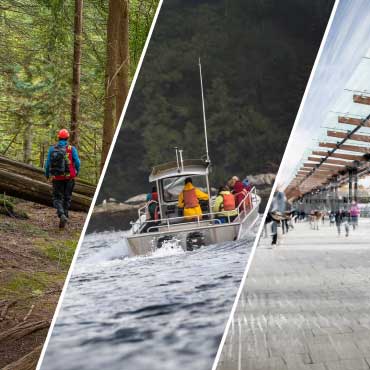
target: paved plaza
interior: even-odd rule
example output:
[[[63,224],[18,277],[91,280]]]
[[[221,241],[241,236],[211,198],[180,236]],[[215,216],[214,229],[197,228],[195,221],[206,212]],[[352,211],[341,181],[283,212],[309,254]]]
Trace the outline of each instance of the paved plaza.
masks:
[[[361,218],[358,230],[350,233],[349,238],[342,235],[338,238],[335,226],[321,225],[319,231],[311,230],[308,222],[295,224],[295,229],[280,238],[280,244],[272,250],[269,239],[261,238],[260,244],[256,251],[221,357],[217,370],[361,370],[370,369],[370,220]]]

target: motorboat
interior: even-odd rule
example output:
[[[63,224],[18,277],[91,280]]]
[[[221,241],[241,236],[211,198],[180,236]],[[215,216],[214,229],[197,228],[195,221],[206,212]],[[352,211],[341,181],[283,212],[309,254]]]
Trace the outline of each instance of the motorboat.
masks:
[[[136,221],[132,222],[131,235],[126,237],[132,254],[137,255],[147,255],[164,246],[180,246],[184,250],[189,251],[212,244],[238,240],[250,230],[258,219],[258,212],[261,199],[257,194],[255,187],[245,194],[244,198],[237,208],[237,215],[235,219],[227,217],[226,222],[222,223],[218,213],[212,212],[213,204],[216,197],[210,187],[209,176],[211,167],[209,161],[201,159],[182,160],[182,151],[176,149],[177,160],[154,167],[149,177],[149,182],[156,185],[158,196],[158,203],[160,218],[156,220],[150,220],[148,216],[148,204],[145,205],[138,210],[138,217]],[[208,194],[209,201],[200,201],[202,215],[194,216],[190,219],[181,215],[181,210],[178,206],[178,198],[183,189],[184,180],[191,176],[194,186]]]

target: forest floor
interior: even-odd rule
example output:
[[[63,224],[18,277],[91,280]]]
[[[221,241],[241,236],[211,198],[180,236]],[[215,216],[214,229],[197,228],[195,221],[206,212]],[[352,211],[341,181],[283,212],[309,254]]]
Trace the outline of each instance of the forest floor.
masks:
[[[54,209],[34,203],[22,201],[16,201],[15,211],[28,215],[28,219],[21,219],[0,214],[0,369],[13,369],[22,370],[35,368],[36,364],[59,298],[83,225],[86,215],[85,213],[70,212],[70,220],[65,230],[59,230],[57,217]]]

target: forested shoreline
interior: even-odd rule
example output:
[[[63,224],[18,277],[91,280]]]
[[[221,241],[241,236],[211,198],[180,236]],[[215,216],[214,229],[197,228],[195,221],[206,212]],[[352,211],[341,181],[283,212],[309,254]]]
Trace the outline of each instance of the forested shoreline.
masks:
[[[198,65],[198,56],[202,61],[206,100],[210,154],[213,162],[213,182],[216,186],[233,174],[245,175],[272,172],[277,170],[322,38],[334,2],[330,0],[288,0],[283,2],[251,0],[223,0],[207,1],[171,0],[163,5],[125,118],[100,195],[100,201],[111,196],[123,201],[129,197],[149,190],[148,175],[153,165],[174,159],[173,146],[183,147],[186,158],[198,157],[204,154],[204,145]]]

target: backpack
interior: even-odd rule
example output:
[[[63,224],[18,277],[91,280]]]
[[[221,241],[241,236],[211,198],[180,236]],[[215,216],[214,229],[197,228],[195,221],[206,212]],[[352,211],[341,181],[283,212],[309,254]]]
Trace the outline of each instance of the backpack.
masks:
[[[53,150],[50,155],[50,174],[53,176],[68,176],[70,173],[70,164],[67,153],[66,147],[55,145]]]

